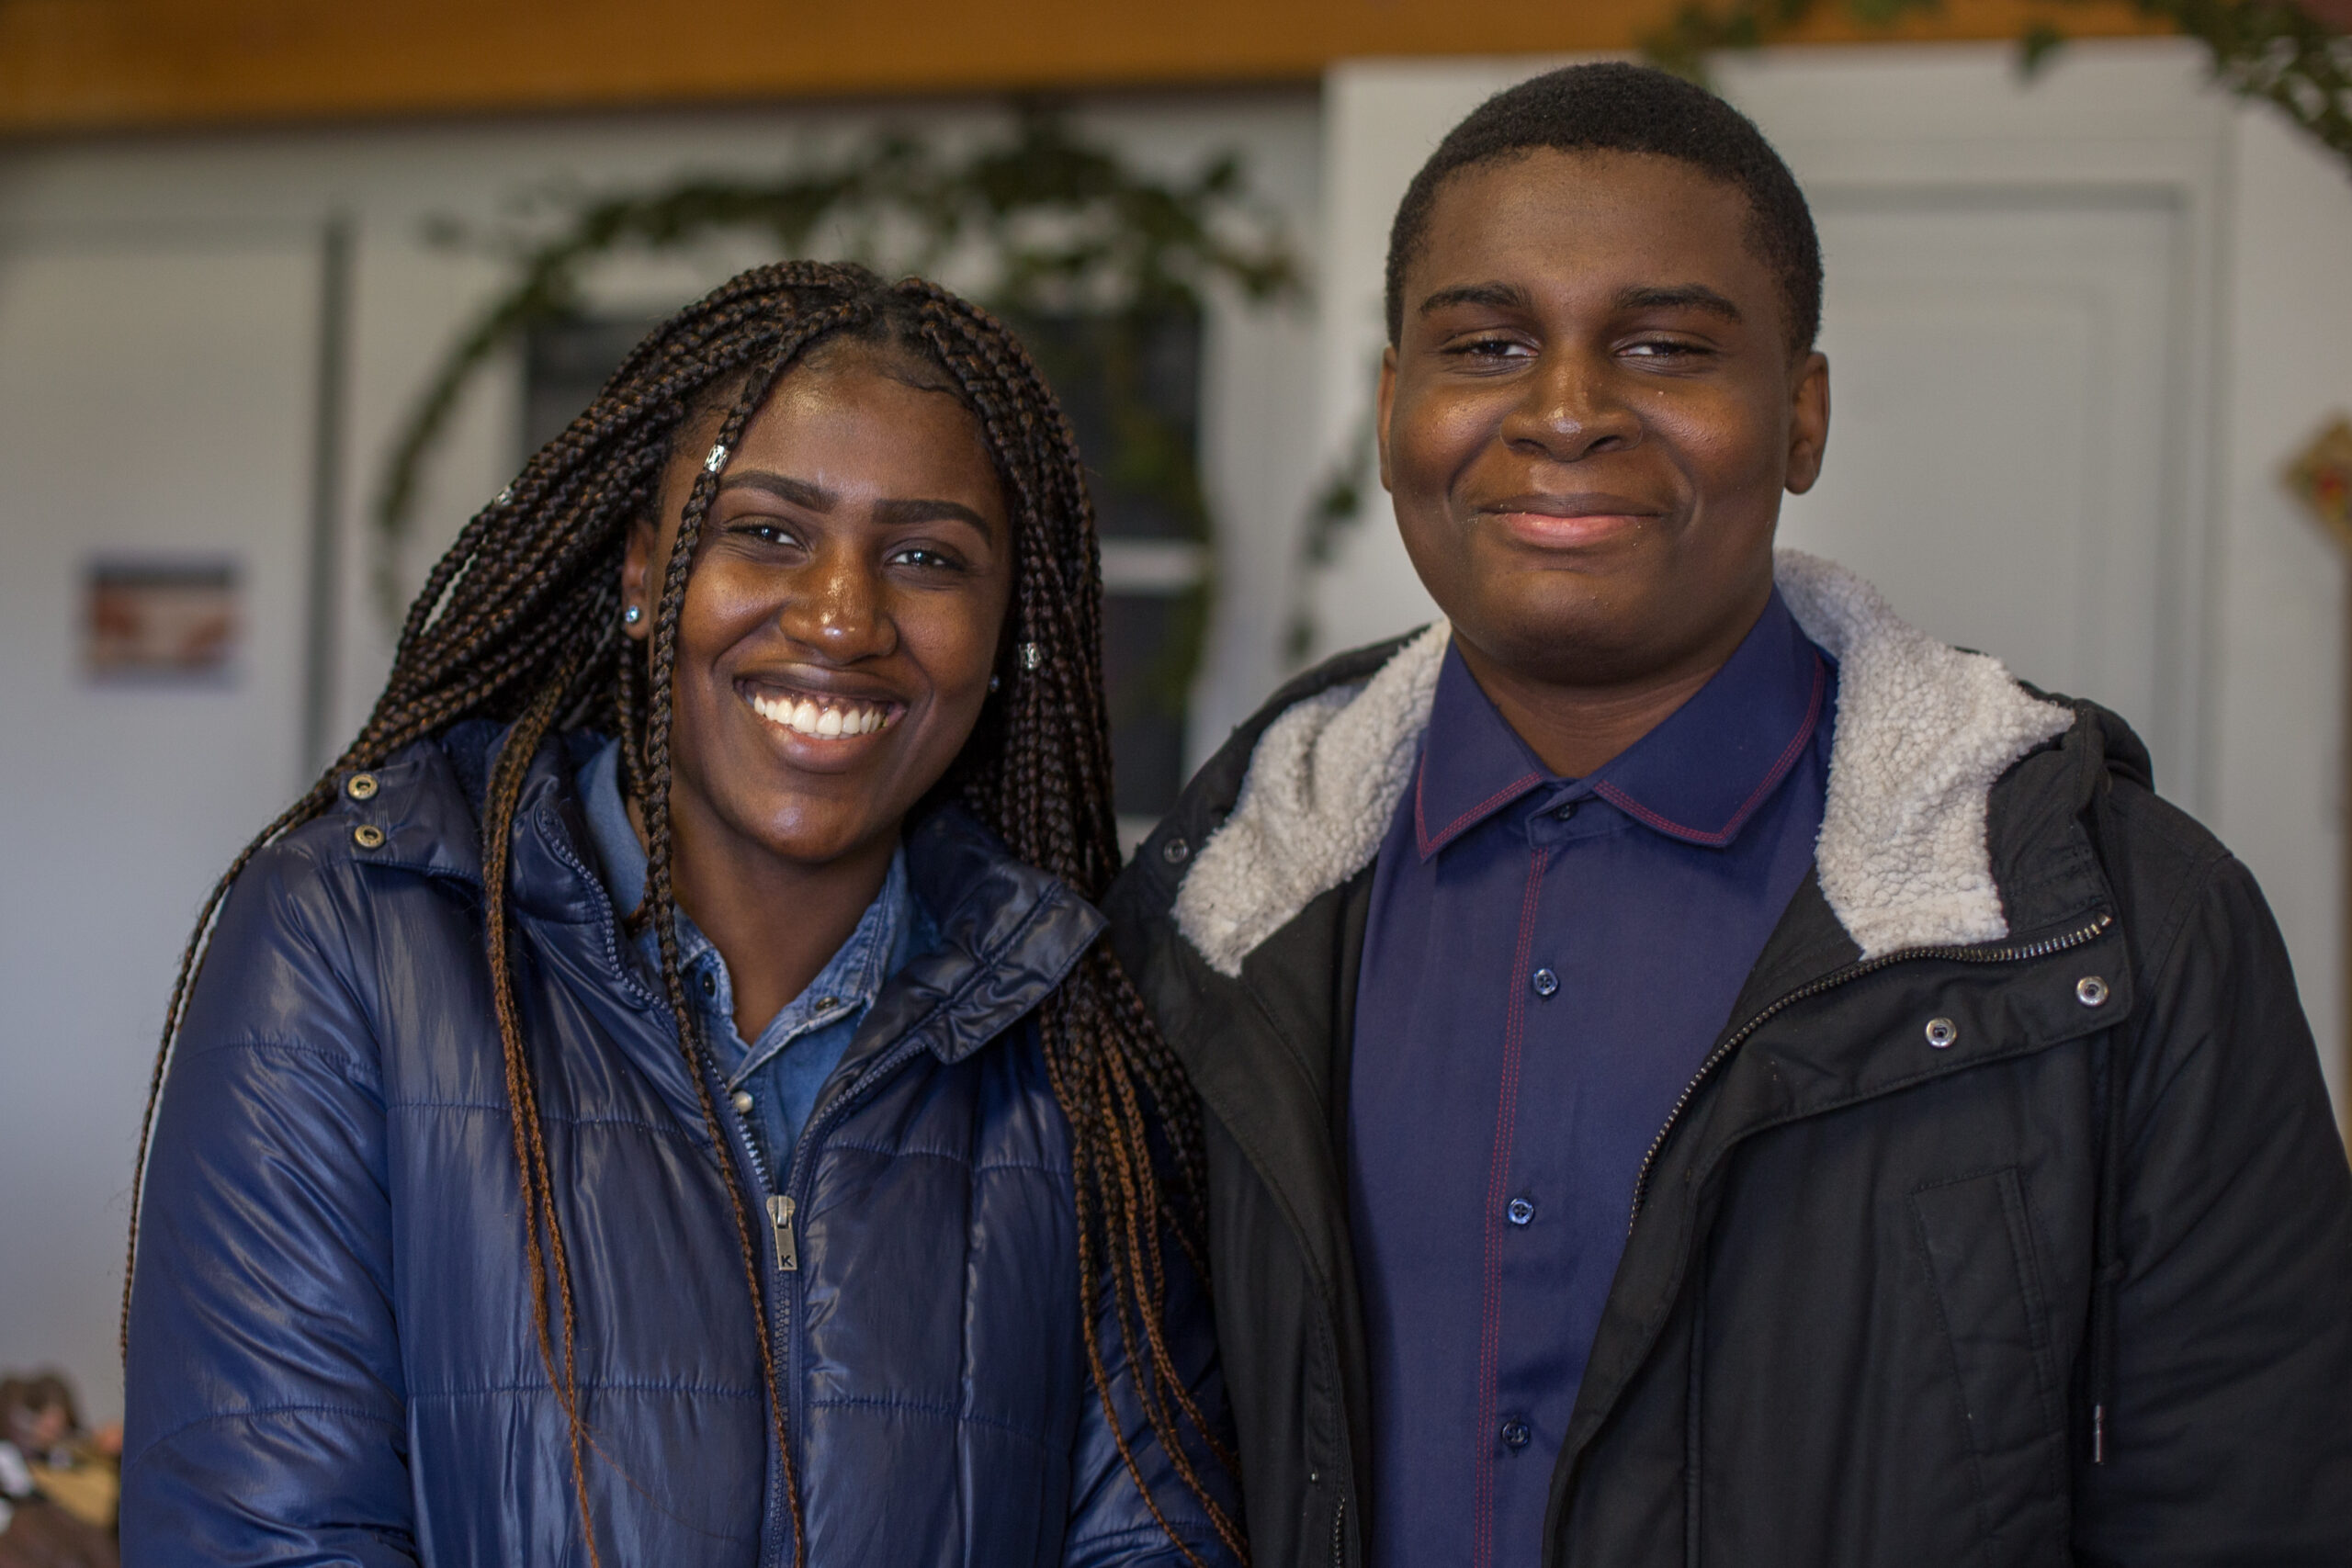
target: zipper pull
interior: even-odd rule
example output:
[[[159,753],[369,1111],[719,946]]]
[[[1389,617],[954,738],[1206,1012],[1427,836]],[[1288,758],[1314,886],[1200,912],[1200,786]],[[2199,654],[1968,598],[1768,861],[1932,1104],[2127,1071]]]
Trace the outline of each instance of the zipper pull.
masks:
[[[773,1195],[766,1198],[766,1207],[774,1233],[778,1271],[797,1271],[798,1266],[796,1242],[791,1227],[796,1201],[789,1196]]]

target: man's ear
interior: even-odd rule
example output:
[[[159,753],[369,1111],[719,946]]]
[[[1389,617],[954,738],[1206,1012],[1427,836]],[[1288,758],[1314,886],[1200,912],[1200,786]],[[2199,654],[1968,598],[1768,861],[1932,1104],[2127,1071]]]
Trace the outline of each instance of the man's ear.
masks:
[[[624,634],[641,641],[650,635],[658,594],[650,592],[651,565],[656,540],[655,530],[650,521],[642,517],[630,525],[621,573],[621,597]],[[633,621],[628,615],[631,608],[640,612]]]
[[[1826,357],[1819,352],[1809,352],[1798,365],[1792,392],[1792,421],[1785,484],[1791,494],[1804,494],[1816,481],[1822,469],[1830,414],[1829,372]]]
[[[1397,349],[1393,344],[1384,349],[1376,394],[1375,431],[1378,457],[1379,478],[1384,489],[1393,491],[1390,479],[1389,426],[1394,403],[1397,366]]]

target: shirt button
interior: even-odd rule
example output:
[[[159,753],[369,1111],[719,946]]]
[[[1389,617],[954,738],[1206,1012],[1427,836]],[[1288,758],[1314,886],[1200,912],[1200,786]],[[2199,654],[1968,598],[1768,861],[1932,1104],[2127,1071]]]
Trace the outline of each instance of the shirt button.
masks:
[[[716,978],[712,974],[705,971],[700,979],[700,988],[707,998],[716,996]]]
[[[1499,1434],[1501,1440],[1507,1448],[1514,1450],[1524,1449],[1532,1439],[1532,1429],[1523,1420],[1513,1418],[1505,1421],[1501,1426]]]
[[[1556,816],[1562,820],[1571,819],[1577,811],[1577,802],[1571,800],[1561,805],[1556,811]]]
[[[1559,989],[1559,981],[1555,973],[1547,966],[1534,970],[1532,978],[1532,987],[1537,995],[1547,998],[1555,994]]]
[[[1524,1226],[1530,1224],[1534,1216],[1536,1207],[1531,1201],[1522,1197],[1514,1199],[1507,1205],[1507,1215],[1511,1224],[1518,1226]]]
[[[824,996],[817,998],[814,1005],[814,1011],[820,1012],[831,1010],[838,1005],[838,998],[831,996]]]
[[[732,1095],[732,1105],[739,1113],[749,1115],[752,1111],[755,1103],[753,1096],[747,1090],[739,1090]]]

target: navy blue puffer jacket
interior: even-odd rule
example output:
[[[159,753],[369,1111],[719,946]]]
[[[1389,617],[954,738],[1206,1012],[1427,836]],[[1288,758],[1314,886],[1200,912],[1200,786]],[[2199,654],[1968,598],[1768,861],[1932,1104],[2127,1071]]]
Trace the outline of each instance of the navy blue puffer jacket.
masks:
[[[520,1188],[484,951],[476,806],[499,731],[475,723],[409,750],[254,862],[229,900],[168,1077],[149,1170],[131,1314],[122,1539],[131,1564],[585,1563],[565,1424],[534,1343]],[[790,1234],[758,1224],[772,1339],[786,1392],[811,1564],[1120,1564],[1182,1562],[1131,1480],[1085,1366],[1068,1134],[1026,1018],[1100,932],[1101,917],[1063,885],[1012,859],[965,813],[947,808],[910,834],[910,873],[943,941],[897,976],[869,1015],[812,1114],[792,1172]],[[627,1565],[788,1563],[792,1540],[734,1224],[668,1012],[594,872],[571,773],[578,739],[536,759],[512,836],[518,990],[573,1278],[589,1486],[603,1562]],[[1227,1560],[1142,1420],[1114,1330],[1098,1322],[1125,1436],[1171,1525],[1210,1563]],[[1171,1280],[1177,1356],[1210,1411],[1223,1410],[1204,1293]],[[758,1192],[739,1128],[733,1157]]]

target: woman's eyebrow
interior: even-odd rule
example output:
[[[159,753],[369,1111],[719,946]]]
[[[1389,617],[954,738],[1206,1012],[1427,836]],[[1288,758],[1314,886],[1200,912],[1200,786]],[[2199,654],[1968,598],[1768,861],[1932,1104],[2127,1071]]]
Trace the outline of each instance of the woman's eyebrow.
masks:
[[[821,513],[831,513],[838,503],[837,494],[820,486],[768,470],[742,469],[729,471],[719,484],[719,490],[754,489],[766,491],[796,505]]]
[[[821,486],[766,469],[731,470],[719,484],[722,491],[747,489],[762,491],[803,509],[823,514],[831,513],[839,505],[839,495]],[[967,504],[942,498],[909,498],[880,501],[874,507],[875,522],[887,525],[948,520],[967,522],[993,543],[997,531],[988,518]]]
[[[996,531],[989,519],[969,506],[950,500],[921,498],[885,500],[876,503],[874,513],[876,521],[887,525],[944,520],[967,522],[993,543]]]

